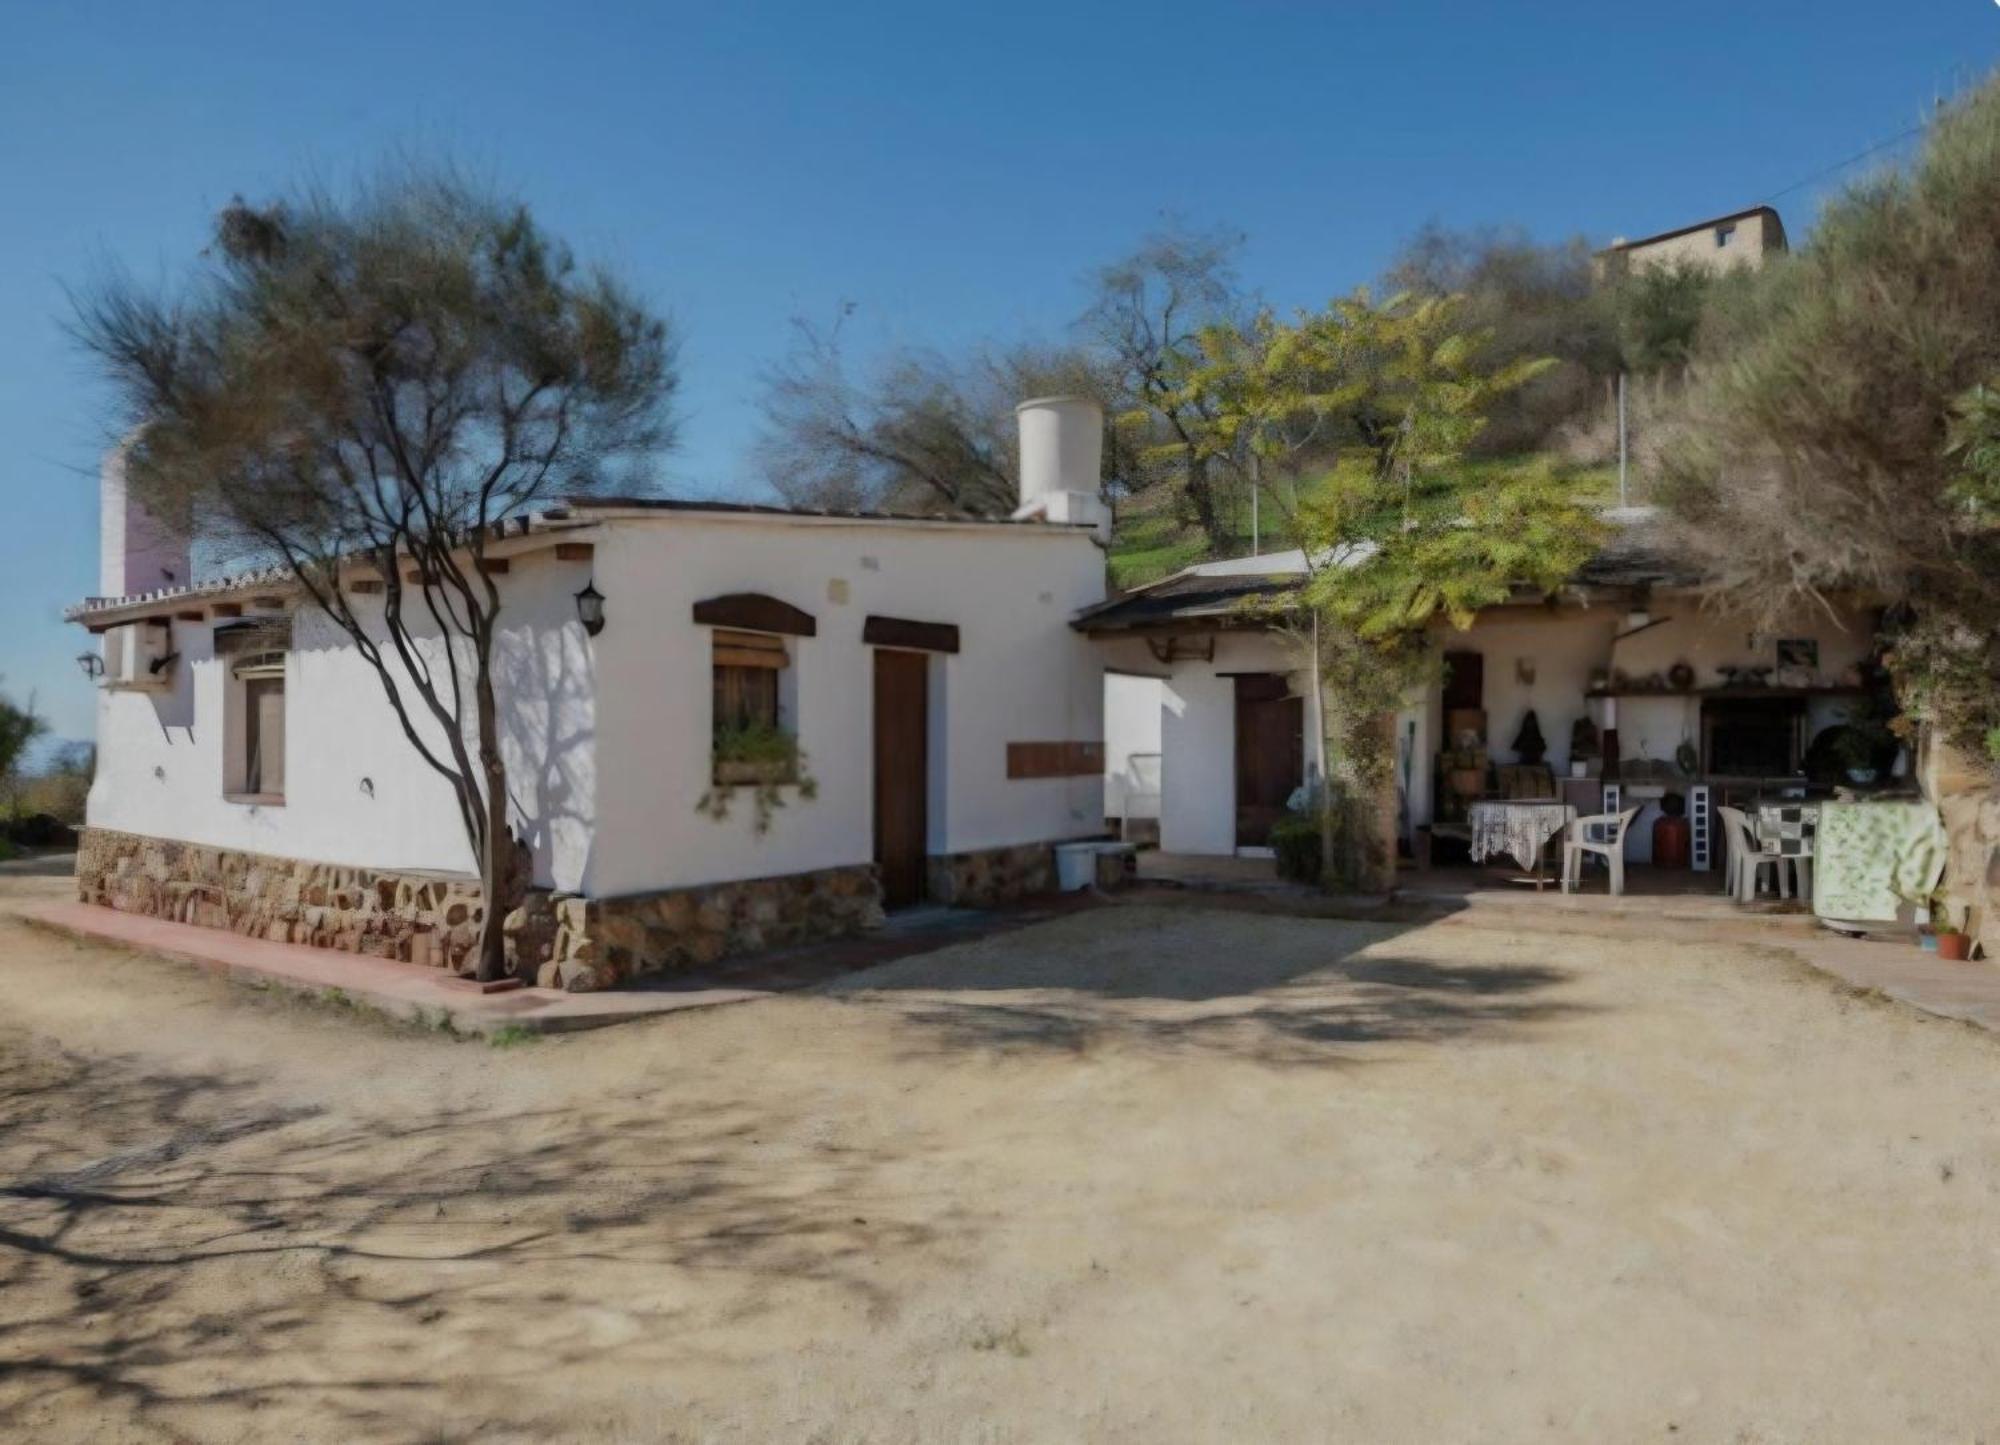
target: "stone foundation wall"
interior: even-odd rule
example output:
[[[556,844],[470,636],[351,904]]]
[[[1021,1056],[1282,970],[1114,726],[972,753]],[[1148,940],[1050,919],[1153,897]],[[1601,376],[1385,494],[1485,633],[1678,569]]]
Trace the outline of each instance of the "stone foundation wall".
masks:
[[[882,925],[881,887],[872,864],[604,900],[566,899],[555,905],[559,927],[551,960],[538,970],[537,983],[578,991],[607,987],[636,977],[704,967],[728,956],[856,934]]]
[[[932,856],[927,859],[927,895],[931,901],[951,906],[980,907],[993,906],[1056,890],[1057,882],[1053,844],[1042,843]]]
[[[457,876],[396,873],[269,856],[98,829],[85,829],[78,845],[78,898],[86,903],[269,939],[458,970],[475,949],[485,907],[479,880]],[[608,900],[534,891],[504,921],[510,970],[527,983],[576,991],[604,989],[636,977],[704,966],[735,954],[857,933],[882,923],[879,885],[872,864]]]
[[[455,969],[475,946],[485,909],[478,879],[445,875],[392,873],[255,854],[87,827],[79,838],[77,866],[78,896],[83,902],[280,942],[304,944]]]

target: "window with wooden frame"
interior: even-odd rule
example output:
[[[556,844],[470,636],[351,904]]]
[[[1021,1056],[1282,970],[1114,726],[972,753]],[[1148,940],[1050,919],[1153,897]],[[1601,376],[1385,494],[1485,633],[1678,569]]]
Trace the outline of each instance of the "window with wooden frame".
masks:
[[[285,792],[286,732],[285,657],[283,653],[252,653],[235,660],[230,669],[231,719],[238,725],[224,729],[230,746],[228,795],[237,800],[270,804],[283,803]]]
[[[784,637],[772,634],[715,629],[712,644],[713,705],[712,746],[714,781],[720,784],[793,781],[797,768],[797,747],[788,724],[784,679],[790,660]]]
[[[214,654],[226,667],[222,738],[224,795],[232,801],[268,805],[283,805],[286,788],[286,675],[293,630],[288,616],[252,618],[217,628],[213,636]]]

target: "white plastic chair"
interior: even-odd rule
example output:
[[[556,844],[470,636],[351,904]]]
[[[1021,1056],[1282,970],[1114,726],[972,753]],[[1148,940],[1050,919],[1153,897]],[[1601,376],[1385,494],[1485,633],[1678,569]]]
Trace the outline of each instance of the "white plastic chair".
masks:
[[[1785,858],[1761,850],[1745,813],[1736,807],[1718,806],[1717,811],[1723,820],[1729,847],[1729,888],[1739,903],[1754,902],[1763,869],[1768,865],[1773,871],[1773,889],[1782,898],[1790,896],[1789,879]]]
[[[1577,817],[1570,824],[1564,841],[1562,888],[1567,894],[1580,885],[1583,854],[1592,853],[1605,857],[1609,870],[1611,895],[1620,897],[1624,890],[1624,845],[1626,833],[1632,821],[1641,810],[1643,803],[1619,812]],[[1593,827],[1609,830],[1609,837],[1592,837]]]
[[[1121,837],[1129,842],[1134,821],[1158,821],[1163,798],[1162,777],[1162,753],[1134,753],[1129,756],[1128,771],[1121,822]]]

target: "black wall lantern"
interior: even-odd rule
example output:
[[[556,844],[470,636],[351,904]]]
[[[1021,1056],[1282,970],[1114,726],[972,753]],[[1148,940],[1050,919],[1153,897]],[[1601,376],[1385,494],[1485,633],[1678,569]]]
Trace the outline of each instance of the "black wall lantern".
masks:
[[[105,673],[105,665],[101,656],[95,652],[84,652],[75,659],[86,677],[93,680],[100,678]]]
[[[578,616],[587,634],[593,636],[599,635],[605,625],[604,596],[595,589],[593,579],[574,595]]]

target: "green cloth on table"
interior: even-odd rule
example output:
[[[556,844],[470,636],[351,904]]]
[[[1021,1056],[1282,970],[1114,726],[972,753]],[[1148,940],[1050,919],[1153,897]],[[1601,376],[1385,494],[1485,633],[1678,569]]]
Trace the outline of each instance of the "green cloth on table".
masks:
[[[1900,901],[1920,902],[1934,889],[1944,866],[1947,841],[1936,810],[1929,802],[1921,801],[1827,802],[1820,806],[1813,858],[1814,912],[1821,917],[1857,921],[1895,921]]]

